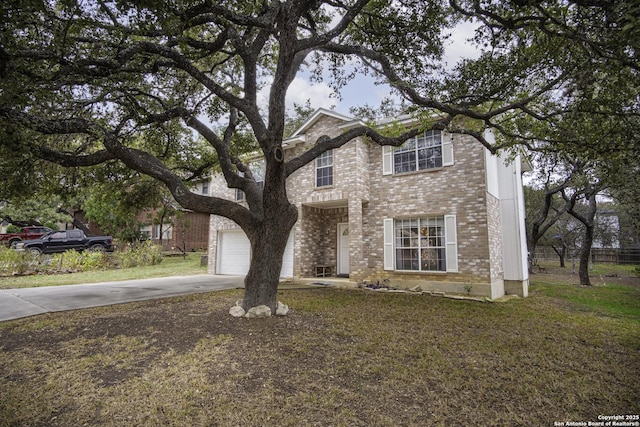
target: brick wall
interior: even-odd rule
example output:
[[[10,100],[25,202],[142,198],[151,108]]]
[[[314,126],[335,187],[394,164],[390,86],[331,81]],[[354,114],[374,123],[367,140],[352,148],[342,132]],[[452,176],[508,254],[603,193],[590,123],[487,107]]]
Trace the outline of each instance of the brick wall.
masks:
[[[365,211],[365,226],[368,231],[364,237],[363,247],[369,252],[365,275],[384,277],[394,276],[406,281],[431,281],[438,282],[491,283],[491,261],[488,231],[487,195],[484,168],[484,151],[481,145],[471,138],[459,135],[447,136],[453,139],[455,165],[434,170],[395,175],[382,175],[382,148],[378,146],[371,146],[369,155],[371,191],[371,197]],[[443,216],[456,214],[459,273],[406,273],[384,272],[383,267],[383,218],[404,218],[426,216]]]
[[[174,219],[172,238],[167,244],[174,248],[180,248],[189,252],[207,250],[208,248],[209,227],[210,223],[208,214],[192,212],[185,212]]]
[[[396,175],[382,175],[382,148],[359,138],[333,151],[334,182],[331,187],[315,188],[315,163],[311,162],[292,174],[287,183],[287,196],[298,208],[300,215],[294,230],[294,275],[304,277],[313,276],[315,264],[336,265],[337,223],[348,222],[350,227],[350,276],[352,280],[373,280],[387,277],[402,283],[420,283],[423,288],[462,292],[467,284],[473,284],[473,293],[491,295],[493,286],[500,285],[502,273],[499,209],[499,201],[488,195],[485,168],[485,149],[471,137],[459,135],[444,135],[453,141],[455,165],[432,170]],[[458,273],[430,272],[413,273],[388,271],[383,270],[383,219],[388,218],[412,218],[455,215],[457,224]],[[286,151],[286,156],[290,158],[304,151],[322,135],[335,136],[343,131],[338,127],[345,123],[336,118],[325,116],[305,132],[307,142]],[[215,265],[217,229],[238,227],[230,221],[212,216],[210,240],[210,266]],[[235,190],[228,189],[221,175],[211,181],[212,194],[235,200]]]

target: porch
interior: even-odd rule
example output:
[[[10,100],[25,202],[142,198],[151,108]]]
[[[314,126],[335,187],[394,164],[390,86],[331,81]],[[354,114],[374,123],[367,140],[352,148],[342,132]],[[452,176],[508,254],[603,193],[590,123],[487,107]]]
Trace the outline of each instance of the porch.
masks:
[[[298,222],[299,249],[298,278],[353,278],[358,276],[362,262],[362,203],[359,199],[355,201],[345,200],[334,201],[327,202],[309,203],[300,205],[300,218]]]

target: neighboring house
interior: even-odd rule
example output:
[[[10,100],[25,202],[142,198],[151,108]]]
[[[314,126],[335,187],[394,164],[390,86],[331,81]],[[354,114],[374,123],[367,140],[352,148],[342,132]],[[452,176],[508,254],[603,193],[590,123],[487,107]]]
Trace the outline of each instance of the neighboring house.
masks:
[[[597,209],[595,218],[596,230],[593,243],[591,248],[609,248],[620,249],[620,222],[617,212],[605,206],[604,206]]]
[[[177,214],[168,219],[162,224],[149,224],[148,220],[142,222],[147,224],[142,226],[141,231],[142,235],[156,244],[162,244],[163,251],[182,251],[186,252],[201,251],[206,251],[208,247],[208,242],[210,219],[208,214],[199,213],[185,210],[180,210]]]
[[[140,222],[144,224],[141,229],[143,237],[150,240],[154,243],[162,245],[164,251],[182,251],[186,252],[201,251],[208,251],[209,227],[210,219],[208,214],[199,213],[179,208],[174,202],[171,216],[163,219],[160,225],[159,210],[147,211],[140,214],[138,218]],[[210,178],[196,182],[191,191],[197,194],[210,195]]]
[[[487,151],[479,142],[468,136],[429,131],[398,148],[377,146],[363,138],[355,139],[342,147],[325,153],[289,177],[287,187],[288,198],[298,207],[299,217],[290,236],[283,260],[282,277],[306,278],[326,275],[348,277],[353,283],[388,279],[391,286],[410,287],[418,285],[424,290],[474,294],[497,298],[506,294],[528,295],[528,279],[524,220],[524,203],[519,160],[508,165]],[[246,274],[250,261],[249,240],[234,222],[212,215],[209,245],[209,272],[215,274]],[[355,119],[320,108],[284,144],[287,159],[298,155],[324,135],[334,136],[359,123]],[[244,203],[242,192],[227,188],[222,175],[214,175],[211,184],[211,194]],[[258,173],[263,164],[259,159],[250,165]]]

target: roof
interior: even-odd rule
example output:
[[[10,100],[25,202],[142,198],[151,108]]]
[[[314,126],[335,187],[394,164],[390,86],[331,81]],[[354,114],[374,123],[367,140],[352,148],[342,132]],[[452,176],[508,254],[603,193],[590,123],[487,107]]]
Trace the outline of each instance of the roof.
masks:
[[[324,116],[335,118],[343,121],[348,122],[357,121],[354,118],[340,114],[330,110],[322,108],[319,108],[292,134],[290,138],[293,138],[299,135],[304,133],[320,119]]]
[[[329,117],[344,121],[343,125],[339,126],[340,129],[343,129],[358,125],[364,124],[360,120],[355,118],[338,113],[334,111],[323,108],[319,108],[306,120],[302,124],[291,136],[283,141],[283,147],[290,147],[295,146],[306,141],[305,132],[323,117]]]

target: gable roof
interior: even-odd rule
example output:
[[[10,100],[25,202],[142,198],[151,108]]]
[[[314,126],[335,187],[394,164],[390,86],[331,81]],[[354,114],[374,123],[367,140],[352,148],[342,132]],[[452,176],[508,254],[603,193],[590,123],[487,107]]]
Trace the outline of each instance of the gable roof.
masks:
[[[326,116],[349,122],[355,121],[355,119],[351,117],[343,115],[327,109],[319,108],[292,134],[290,138],[292,138],[304,133],[320,119],[324,116]]]
[[[286,138],[283,142],[283,147],[291,147],[306,141],[305,135],[308,129],[312,127],[317,122],[324,117],[331,117],[343,121],[344,125],[339,126],[339,128],[347,128],[354,125],[361,124],[361,121],[352,117],[341,114],[334,111],[323,108],[319,108],[308,118],[301,125],[296,131],[292,133],[290,137]]]

